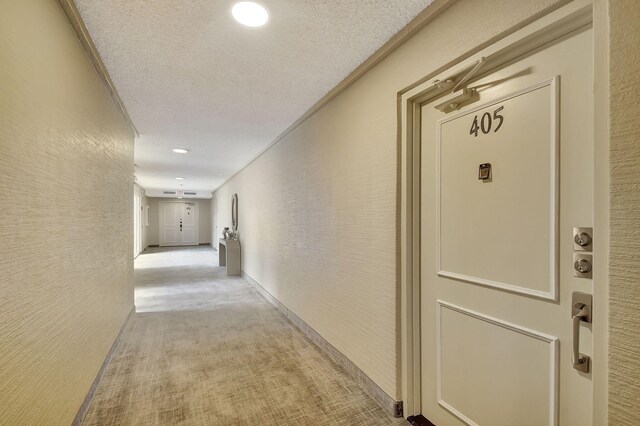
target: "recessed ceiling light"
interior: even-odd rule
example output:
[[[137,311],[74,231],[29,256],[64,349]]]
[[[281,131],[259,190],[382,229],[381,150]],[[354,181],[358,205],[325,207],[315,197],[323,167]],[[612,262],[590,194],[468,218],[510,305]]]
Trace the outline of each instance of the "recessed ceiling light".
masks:
[[[182,177],[176,177],[177,180],[183,180],[186,178]]]
[[[241,24],[250,27],[259,27],[265,25],[269,18],[267,10],[262,6],[257,3],[246,1],[235,3],[232,9],[232,14],[235,20]]]
[[[180,148],[174,148],[173,151],[175,153],[184,154],[189,152],[189,150],[188,149]]]

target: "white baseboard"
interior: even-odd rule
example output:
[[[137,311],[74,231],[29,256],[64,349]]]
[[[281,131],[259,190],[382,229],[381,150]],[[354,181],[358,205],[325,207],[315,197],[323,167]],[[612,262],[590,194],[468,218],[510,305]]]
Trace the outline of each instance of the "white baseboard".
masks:
[[[131,318],[135,313],[135,307],[133,307],[122,326],[105,359],[94,381],[77,413],[76,417],[72,423],[72,426],[80,426],[88,412],[96,392],[113,357],[118,347],[125,329]]]
[[[352,377],[370,393],[383,408],[395,417],[402,417],[402,401],[397,401],[386,393],[349,359],[327,341],[317,332],[266,290],[255,280],[243,271],[241,271],[242,277],[247,281],[268,301],[272,304],[330,358],[339,365]]]

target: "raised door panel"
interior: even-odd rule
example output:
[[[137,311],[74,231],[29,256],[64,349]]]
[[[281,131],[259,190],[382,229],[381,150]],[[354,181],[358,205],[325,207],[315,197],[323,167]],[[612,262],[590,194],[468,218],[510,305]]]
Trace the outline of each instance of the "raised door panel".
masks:
[[[436,177],[438,213],[437,222],[438,275],[554,299],[556,295],[556,268],[557,126],[557,79],[555,78],[465,112],[442,120],[438,124],[438,165]]]
[[[160,203],[161,215],[160,228],[160,246],[174,246],[180,244],[179,215],[179,211],[180,205],[175,203]]]

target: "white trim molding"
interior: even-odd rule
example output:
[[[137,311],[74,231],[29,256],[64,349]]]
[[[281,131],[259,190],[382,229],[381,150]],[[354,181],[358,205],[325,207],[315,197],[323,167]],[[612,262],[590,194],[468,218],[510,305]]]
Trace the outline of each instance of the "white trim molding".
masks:
[[[339,365],[359,384],[364,387],[387,412],[395,417],[403,417],[402,401],[396,401],[383,390],[347,357],[332,345],[316,331],[303,320],[284,305],[258,282],[242,270],[240,275],[263,297],[276,308],[295,326],[319,348],[324,353],[332,360]]]
[[[126,329],[136,313],[135,306],[133,306],[124,321],[120,329],[95,378],[89,390],[72,423],[72,426],[81,426],[90,408],[97,391],[101,383],[110,364],[113,359],[122,339]]]
[[[59,3],[78,39],[105,88],[107,89],[115,105],[121,114],[126,123],[131,129],[137,138],[139,134],[124,104],[118,93],[116,88],[88,31],[76,6],[74,0],[58,0]]]

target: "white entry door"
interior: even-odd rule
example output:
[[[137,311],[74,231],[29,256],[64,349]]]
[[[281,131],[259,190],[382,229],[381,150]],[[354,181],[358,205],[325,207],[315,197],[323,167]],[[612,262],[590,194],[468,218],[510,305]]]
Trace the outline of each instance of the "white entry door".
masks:
[[[160,202],[160,237],[159,246],[178,246],[199,245],[197,223],[197,204],[188,202]]]
[[[447,114],[435,108],[443,99],[421,105],[421,207],[420,232],[421,414],[439,426],[467,424],[499,426],[592,425],[592,370],[600,368],[596,361],[586,373],[573,366],[572,299],[574,292],[593,294],[592,278],[574,276],[575,255],[591,254],[589,247],[578,247],[574,242],[574,227],[593,227],[593,30],[587,28],[517,60],[468,85],[479,92],[479,101]],[[581,321],[577,330],[581,354],[592,355],[591,326]]]

